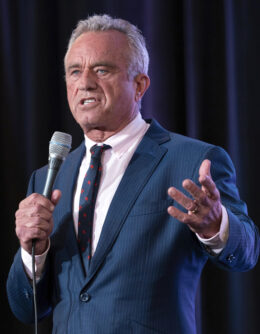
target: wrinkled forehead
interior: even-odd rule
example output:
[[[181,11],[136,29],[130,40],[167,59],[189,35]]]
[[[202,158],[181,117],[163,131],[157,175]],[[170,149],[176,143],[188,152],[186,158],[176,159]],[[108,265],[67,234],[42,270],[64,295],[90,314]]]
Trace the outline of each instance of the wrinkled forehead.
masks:
[[[108,31],[92,32],[87,32],[80,35],[74,42],[71,46],[67,53],[65,57],[65,70],[71,62],[77,61],[106,61],[104,60],[125,61],[128,65],[130,57],[130,50],[126,36],[122,33],[113,29]]]

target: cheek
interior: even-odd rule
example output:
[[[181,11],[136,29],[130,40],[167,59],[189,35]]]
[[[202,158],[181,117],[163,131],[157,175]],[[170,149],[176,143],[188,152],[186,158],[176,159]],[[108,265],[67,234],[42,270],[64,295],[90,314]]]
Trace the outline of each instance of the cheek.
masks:
[[[124,90],[120,89],[118,92],[118,98],[121,102],[122,105],[127,106],[129,107],[134,101],[135,97],[135,93],[132,87],[128,87],[126,86]]]
[[[106,94],[108,99],[119,101],[124,104],[126,104],[133,99],[134,96],[133,87],[129,85],[124,82],[121,82],[116,85],[113,85],[109,91],[107,89],[107,94]]]
[[[71,96],[75,95],[76,89],[77,91],[77,86],[76,82],[74,82],[70,80],[68,83],[68,80],[66,84],[67,90],[67,94]]]
[[[76,105],[75,98],[73,96],[72,92],[68,90],[67,91],[67,99],[69,107],[70,110],[74,118],[76,118]]]
[[[69,104],[73,103],[73,101],[76,95],[77,90],[76,89],[75,85],[71,84],[70,84],[68,85],[67,86],[67,96]]]

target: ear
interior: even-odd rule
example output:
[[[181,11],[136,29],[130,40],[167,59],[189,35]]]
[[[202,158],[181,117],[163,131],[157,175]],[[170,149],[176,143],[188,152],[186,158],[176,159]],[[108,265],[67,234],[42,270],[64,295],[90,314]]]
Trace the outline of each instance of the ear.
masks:
[[[140,101],[143,96],[150,85],[150,80],[148,76],[146,74],[140,73],[134,79],[134,80],[136,84],[135,100],[136,102]]]

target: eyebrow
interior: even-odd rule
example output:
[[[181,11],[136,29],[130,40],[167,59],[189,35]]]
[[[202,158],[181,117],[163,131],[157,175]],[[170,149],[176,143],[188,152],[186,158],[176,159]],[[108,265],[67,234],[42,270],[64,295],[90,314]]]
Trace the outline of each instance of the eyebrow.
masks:
[[[66,72],[70,71],[72,69],[76,68],[80,68],[81,67],[80,64],[76,63],[74,64],[73,64],[69,66],[66,68]]]
[[[116,65],[110,62],[105,61],[101,62],[103,61],[95,63],[90,67],[92,68],[102,66],[106,67],[115,68],[116,66]]]

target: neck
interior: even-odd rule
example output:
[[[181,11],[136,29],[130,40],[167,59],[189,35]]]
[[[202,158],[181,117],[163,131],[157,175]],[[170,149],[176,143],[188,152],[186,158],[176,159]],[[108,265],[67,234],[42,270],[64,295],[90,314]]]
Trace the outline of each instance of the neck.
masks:
[[[137,113],[134,113],[128,120],[122,123],[115,129],[107,129],[105,126],[102,130],[102,128],[92,128],[84,129],[84,134],[90,139],[95,142],[100,143],[98,142],[103,142],[110,137],[121,131],[124,128],[136,117]]]
[[[115,134],[121,130],[115,131],[109,131],[96,129],[92,129],[88,131],[84,131],[84,134],[90,139],[95,142],[100,143],[98,142],[103,142],[107,139]]]

